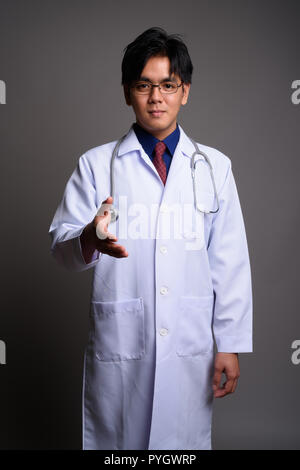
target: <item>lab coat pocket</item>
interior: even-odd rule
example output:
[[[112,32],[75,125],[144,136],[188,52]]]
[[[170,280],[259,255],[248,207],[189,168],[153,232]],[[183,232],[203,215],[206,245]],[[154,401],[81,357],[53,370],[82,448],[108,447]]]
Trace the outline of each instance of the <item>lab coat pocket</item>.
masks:
[[[94,339],[95,355],[99,361],[114,362],[140,359],[145,353],[144,311],[143,298],[135,298],[127,300],[121,301],[92,302],[92,314],[94,321]]]
[[[181,297],[180,302],[178,326],[178,339],[176,352],[178,356],[189,357],[208,353],[213,350],[212,320],[214,297],[212,294],[211,296],[193,297]]]

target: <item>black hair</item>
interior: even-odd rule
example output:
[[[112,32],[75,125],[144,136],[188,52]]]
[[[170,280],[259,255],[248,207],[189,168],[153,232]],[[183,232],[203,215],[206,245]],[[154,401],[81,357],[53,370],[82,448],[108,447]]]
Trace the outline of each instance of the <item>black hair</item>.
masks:
[[[159,27],[152,27],[141,34],[124,49],[124,56],[122,62],[122,85],[130,85],[133,81],[138,80],[145,65],[150,57],[157,56],[168,57],[170,61],[170,74],[177,74],[185,84],[190,84],[193,70],[191,59],[187,48],[179,34],[172,34],[168,35],[166,31]]]

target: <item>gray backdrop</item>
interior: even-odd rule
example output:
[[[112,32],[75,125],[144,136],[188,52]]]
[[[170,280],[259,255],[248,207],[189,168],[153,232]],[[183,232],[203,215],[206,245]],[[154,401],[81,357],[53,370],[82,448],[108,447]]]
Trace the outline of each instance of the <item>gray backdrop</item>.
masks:
[[[81,449],[81,396],[83,355],[88,333],[88,310],[92,272],[72,273],[61,269],[51,257],[48,229],[66,183],[80,155],[90,148],[118,138],[128,130],[134,119],[133,110],[126,106],[123,98],[120,67],[124,47],[149,26],[160,26],[172,33],[181,33],[189,48],[194,67],[193,80],[189,103],[181,112],[179,121],[187,133],[202,143],[219,149],[231,158],[245,220],[252,269],[254,304],[254,354],[240,354],[241,377],[235,394],[215,400],[213,423],[213,448],[218,449],[300,449],[299,422],[299,404],[300,366],[292,363],[292,342],[300,337],[298,269],[299,259],[299,131],[300,105],[292,102],[292,82],[300,78],[299,1],[251,0],[165,1],[29,0],[0,0],[0,79],[6,83],[6,104],[0,104],[1,198],[1,300],[0,339],[6,344],[6,364],[0,365],[0,449]]]

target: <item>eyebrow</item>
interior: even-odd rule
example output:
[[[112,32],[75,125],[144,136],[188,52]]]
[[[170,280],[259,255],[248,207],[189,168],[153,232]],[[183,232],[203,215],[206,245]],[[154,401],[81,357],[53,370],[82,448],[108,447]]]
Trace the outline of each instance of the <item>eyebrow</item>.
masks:
[[[171,77],[167,77],[163,79],[159,82],[161,83],[170,81],[175,82],[176,82],[176,79]],[[139,81],[145,81],[151,83],[153,82],[147,77],[143,76],[142,75],[139,79]]]

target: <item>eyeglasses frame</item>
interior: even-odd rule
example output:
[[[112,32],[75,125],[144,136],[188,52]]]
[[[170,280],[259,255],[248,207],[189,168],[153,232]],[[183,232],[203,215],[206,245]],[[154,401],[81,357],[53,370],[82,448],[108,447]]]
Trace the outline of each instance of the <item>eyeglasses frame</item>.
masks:
[[[136,93],[140,95],[150,95],[152,92],[154,87],[158,87],[161,94],[173,94],[177,93],[179,87],[183,86],[184,82],[182,80],[181,82],[178,86],[177,82],[176,85],[177,87],[175,91],[171,93],[169,92],[162,92],[161,89],[161,84],[164,82],[162,82],[159,84],[154,84],[151,82],[140,80],[142,82],[149,83],[147,84],[151,85],[151,91],[150,89],[149,93],[142,93],[138,92],[135,90]],[[135,85],[131,85],[130,88],[135,88],[133,87],[140,81],[136,81],[135,84]],[[175,82],[174,83],[175,85]]]

